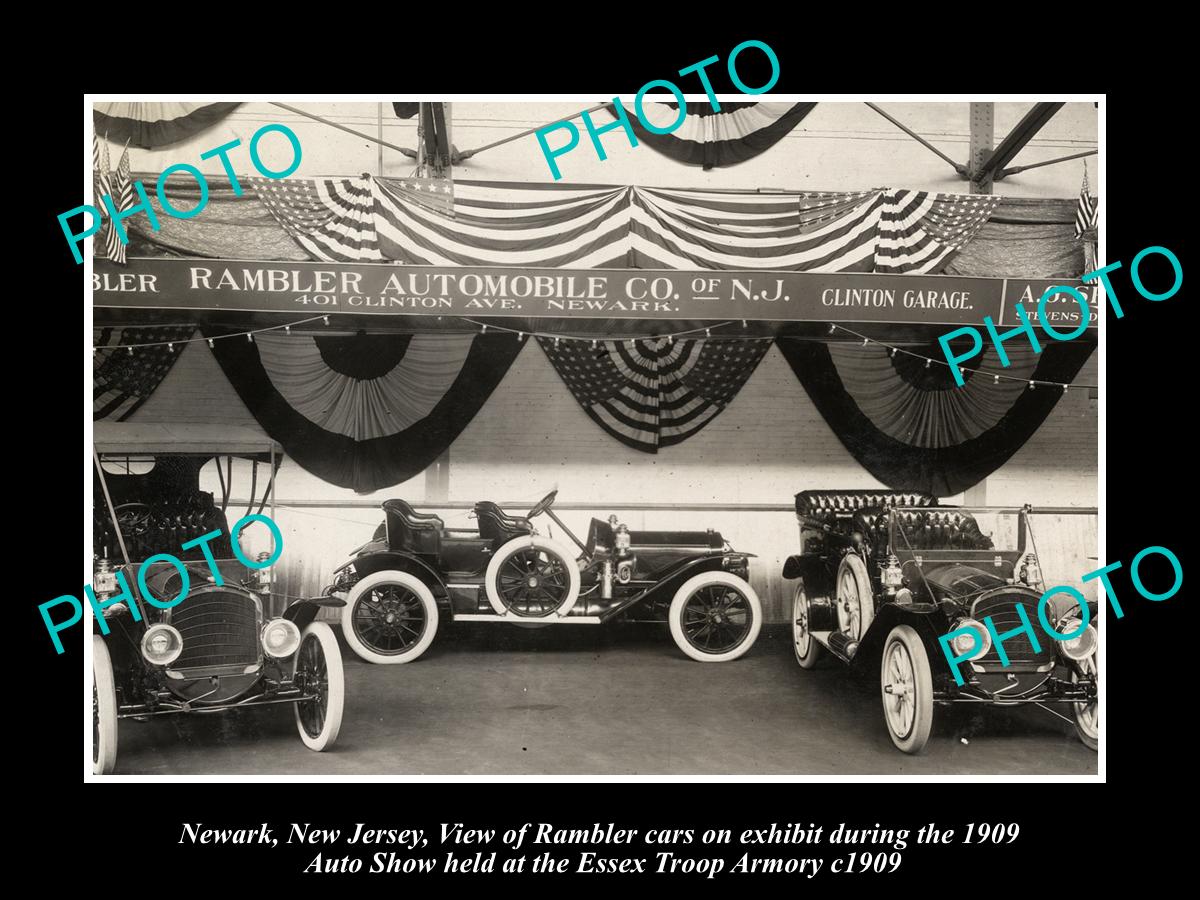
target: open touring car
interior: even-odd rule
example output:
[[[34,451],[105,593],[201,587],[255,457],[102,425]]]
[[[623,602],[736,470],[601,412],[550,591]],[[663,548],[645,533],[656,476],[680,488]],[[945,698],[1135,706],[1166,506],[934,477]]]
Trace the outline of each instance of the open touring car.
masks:
[[[614,619],[667,621],[678,648],[695,660],[717,662],[737,659],[753,645],[761,627],[761,603],[748,582],[748,554],[734,552],[717,532],[632,532],[612,515],[607,522],[592,518],[585,542],[572,533],[551,510],[557,493],[553,490],[523,516],[511,516],[493,502],[481,501],[473,506],[478,529],[448,530],[439,516],[419,513],[397,498],[382,503],[385,519],[374,539],[361,547],[335,573],[335,582],[325,592],[346,599],[341,619],[346,642],[362,658],[375,663],[403,663],[417,659],[431,644],[442,619],[536,625],[559,623],[600,624]],[[577,557],[568,546],[538,533],[531,520],[544,514],[558,524],[580,550]]]
[[[1023,624],[1016,607],[1019,602],[1034,619],[1043,588],[1028,508],[1008,510],[940,507],[927,495],[864,491],[804,491],[795,496],[803,552],[786,560],[783,577],[797,580],[792,617],[795,654],[800,666],[812,669],[826,652],[855,668],[874,667],[879,673],[885,721],[894,744],[904,752],[919,753],[929,738],[935,705],[970,703],[1006,706],[1032,703],[1073,724],[1080,739],[1093,750],[1098,747],[1096,609],[1089,604],[1090,624],[1071,640],[1031,639],[1023,632],[1003,641],[1009,664],[1004,666],[983,620],[989,617],[1000,636]],[[953,639],[954,655],[975,654],[959,668],[963,684],[956,684],[938,638],[960,628],[976,631],[978,642],[967,632]],[[1052,616],[1057,633],[1072,634],[1082,623],[1077,605]],[[1069,709],[1070,717],[1055,711],[1050,704]]]

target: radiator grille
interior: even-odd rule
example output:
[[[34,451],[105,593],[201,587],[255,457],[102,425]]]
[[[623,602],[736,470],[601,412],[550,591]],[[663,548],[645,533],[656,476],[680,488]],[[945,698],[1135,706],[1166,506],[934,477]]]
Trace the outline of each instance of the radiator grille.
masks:
[[[179,670],[217,666],[246,666],[259,662],[259,639],[260,617],[257,603],[248,595],[216,588],[192,593],[171,612],[170,623],[181,632],[183,640],[183,651],[171,668]]]
[[[1000,634],[1022,626],[1022,621],[1016,608],[1017,602],[1022,604],[1033,629],[1038,629],[1037,610],[1038,597],[1021,593],[1001,593],[982,597],[972,606],[972,617],[981,622],[990,615],[995,633]],[[1054,651],[1051,640],[1045,634],[1039,637],[1040,652],[1035,651],[1028,633],[1024,631],[1004,640],[1004,649],[1009,660],[1008,669],[1023,665],[1041,666],[1054,659]],[[994,643],[992,648],[976,662],[989,671],[1004,669]]]

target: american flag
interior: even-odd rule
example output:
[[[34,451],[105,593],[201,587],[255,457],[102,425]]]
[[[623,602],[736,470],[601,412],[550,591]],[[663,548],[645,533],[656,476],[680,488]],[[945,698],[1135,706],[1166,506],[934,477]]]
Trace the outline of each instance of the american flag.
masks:
[[[954,253],[975,236],[995,210],[1001,200],[1000,196],[939,194],[906,190],[887,191],[885,205],[881,214],[879,238],[875,258],[875,271],[893,273],[926,273],[939,271]]]
[[[1075,240],[1081,240],[1086,232],[1094,230],[1097,225],[1097,210],[1098,204],[1093,202],[1089,194],[1089,184],[1085,165],[1084,173],[1075,220]]]
[[[323,179],[293,179],[275,180],[257,177],[249,179],[260,200],[293,238],[315,259],[331,261],[382,261],[375,225],[374,206],[369,178]]]
[[[678,444],[705,427],[728,405],[756,368],[769,347],[768,341],[731,341],[649,339],[592,341],[570,340],[557,345],[553,338],[539,338],[539,343],[555,369],[590,418],[628,447],[655,454],[659,448]]]
[[[105,217],[93,246],[94,255],[98,258],[111,260],[122,265],[126,264],[126,245],[122,243],[105,210],[102,197],[106,195],[110,196],[114,206],[119,211],[127,210],[134,205],[134,193],[128,153],[128,142],[124,149],[116,172],[112,172],[107,139],[102,144],[95,132],[93,136],[94,205],[104,213]]]

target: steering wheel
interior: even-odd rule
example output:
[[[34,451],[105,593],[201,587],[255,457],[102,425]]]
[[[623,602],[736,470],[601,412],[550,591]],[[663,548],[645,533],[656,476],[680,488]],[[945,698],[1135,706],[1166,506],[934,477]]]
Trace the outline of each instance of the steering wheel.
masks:
[[[542,514],[548,510],[553,504],[557,494],[557,488],[541,499],[527,514],[527,518],[531,519]]]
[[[140,533],[147,526],[151,513],[151,508],[148,504],[137,502],[131,502],[117,505],[114,510],[118,525],[123,533]]]

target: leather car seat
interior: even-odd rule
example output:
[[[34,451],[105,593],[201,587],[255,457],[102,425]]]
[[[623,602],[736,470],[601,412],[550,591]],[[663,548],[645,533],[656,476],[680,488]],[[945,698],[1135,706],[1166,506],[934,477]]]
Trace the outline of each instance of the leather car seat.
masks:
[[[496,546],[515,537],[532,533],[532,525],[526,517],[509,516],[493,501],[478,501],[475,505],[475,512],[478,519],[479,534],[481,538],[497,542]]]
[[[389,548],[396,550],[405,550],[414,553],[436,555],[439,549],[444,522],[440,517],[434,514],[418,514],[406,501],[399,499],[390,499],[383,502],[382,507],[385,512]]]

